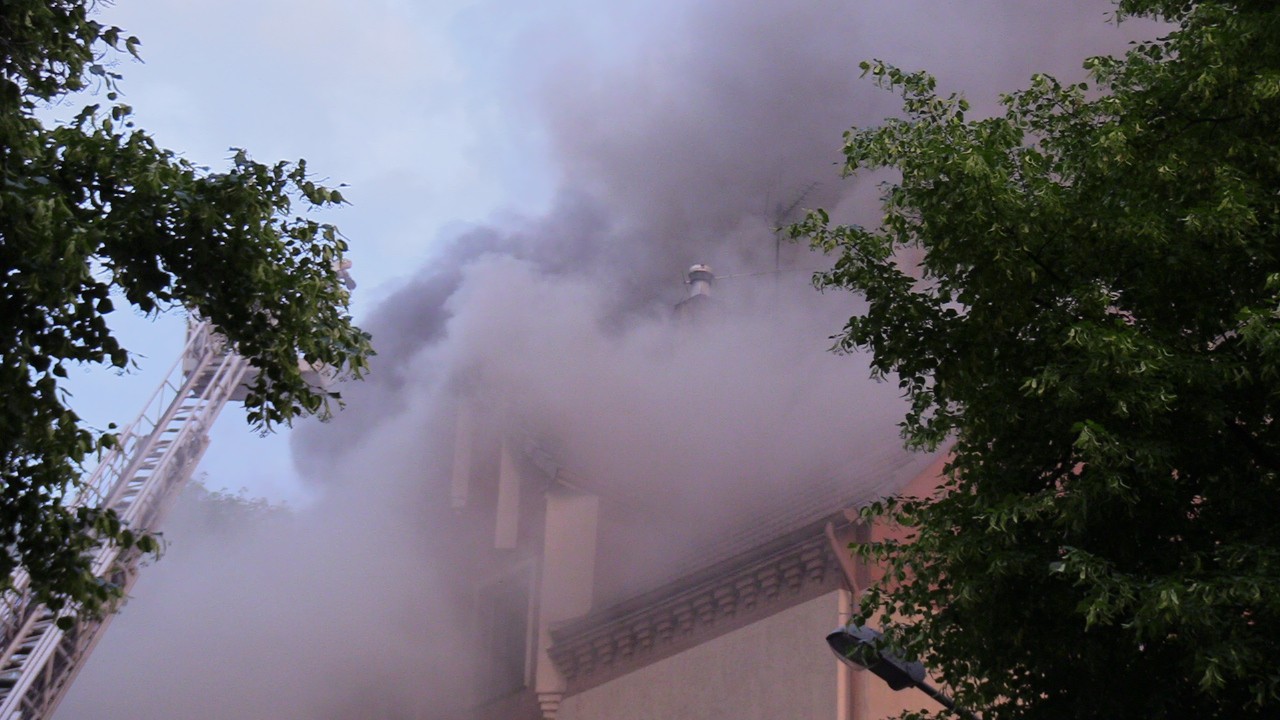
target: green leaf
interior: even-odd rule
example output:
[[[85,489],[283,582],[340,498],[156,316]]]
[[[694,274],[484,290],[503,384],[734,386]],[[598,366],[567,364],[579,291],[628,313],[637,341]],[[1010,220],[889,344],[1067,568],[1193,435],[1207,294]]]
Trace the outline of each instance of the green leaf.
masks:
[[[867,352],[875,374],[896,377],[911,404],[902,426],[909,446],[951,450],[943,494],[922,501],[872,504],[862,515],[904,529],[913,542],[878,541],[857,549],[861,556],[883,563],[883,580],[865,595],[860,614],[883,619],[956,693],[961,704],[1001,720],[1103,717],[1270,718],[1280,705],[1280,540],[1273,514],[1280,473],[1280,258],[1276,237],[1280,207],[1280,3],[1121,0],[1116,16],[1144,15],[1163,23],[1159,39],[1135,43],[1125,56],[1086,59],[1087,85],[1033,75],[1024,89],[1003,96],[1004,111],[975,120],[959,95],[938,95],[933,77],[878,61],[861,63],[863,75],[903,98],[901,111],[877,126],[851,129],[843,138],[844,169],[849,176],[887,168],[899,179],[884,185],[878,226],[834,225],[818,210],[787,231],[833,257],[830,269],[814,275],[817,288],[853,291],[863,308],[833,340],[837,352]]]

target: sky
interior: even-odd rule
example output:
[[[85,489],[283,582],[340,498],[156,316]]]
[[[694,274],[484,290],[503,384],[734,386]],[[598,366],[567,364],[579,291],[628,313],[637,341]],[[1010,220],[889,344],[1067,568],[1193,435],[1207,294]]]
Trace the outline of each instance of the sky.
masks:
[[[215,169],[226,167],[230,147],[242,147],[261,162],[305,158],[316,176],[341,185],[350,206],[320,214],[348,237],[358,288],[353,298],[353,314],[361,318],[425,262],[435,242],[496,214],[520,215],[536,212],[547,204],[552,184],[542,132],[510,115],[509,77],[516,62],[510,37],[529,30],[524,9],[477,1],[398,2],[383,0],[355,3],[326,0],[233,0],[222,2],[127,0],[104,8],[102,18],[141,38],[141,63],[125,58],[118,62],[123,100],[133,107],[138,125],[192,162]],[[73,387],[78,410],[95,427],[132,420],[182,347],[182,323],[176,313],[155,320],[131,316],[126,309],[112,319],[129,348],[136,352],[137,368],[128,375],[82,368]],[[249,430],[239,407],[230,406],[220,419],[200,471],[208,484],[297,504],[311,498],[288,458],[288,430],[263,438]]]
[[[200,470],[208,484],[288,502],[304,510],[272,527],[208,529],[180,506],[170,555],[144,572],[134,595],[87,667],[59,718],[190,717],[337,718],[371,694],[390,704],[385,717],[443,717],[427,677],[448,675],[451,663],[430,648],[449,646],[450,539],[433,526],[447,521],[447,472],[454,408],[477,387],[493,388],[508,412],[564,446],[563,461],[619,498],[655,490],[683,516],[682,527],[639,526],[640,537],[696,548],[699,515],[757,510],[788,498],[794,477],[841,477],[852,456],[895,447],[896,387],[869,382],[866,360],[827,354],[828,338],[859,305],[854,297],[813,292],[806,280],[822,259],[788,245],[772,279],[778,209],[796,201],[828,208],[836,220],[875,222],[876,177],[839,179],[841,132],[892,115],[897,99],[858,77],[857,61],[875,57],[937,72],[942,91],[964,90],[979,115],[1039,70],[1078,80],[1084,56],[1121,50],[1150,26],[1108,24],[1106,0],[806,1],[748,4],[727,0],[340,2],[332,0],[120,1],[103,16],[141,38],[144,64],[121,61],[122,88],[142,127],[195,163],[219,169],[233,146],[264,162],[304,157],[315,174],[341,184],[352,205],[328,214],[352,243],[355,318],[373,333],[378,354],[368,380],[345,390],[351,405],[334,420],[264,439],[252,435],[236,407],[226,409]],[[133,375],[78,376],[78,408],[98,425],[132,415],[180,349],[181,322],[151,322],[121,314],[120,331],[143,358]],[[697,261],[741,278],[717,283],[723,320],[691,335],[671,323],[671,306],[683,297],[682,272]]]

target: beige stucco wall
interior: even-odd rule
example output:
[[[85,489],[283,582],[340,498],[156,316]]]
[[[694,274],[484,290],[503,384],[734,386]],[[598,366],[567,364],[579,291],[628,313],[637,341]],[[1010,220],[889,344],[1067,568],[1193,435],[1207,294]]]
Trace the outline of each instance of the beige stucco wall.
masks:
[[[557,720],[833,720],[836,716],[837,692],[837,663],[823,639],[837,625],[837,593],[832,592],[596,687],[563,700]]]

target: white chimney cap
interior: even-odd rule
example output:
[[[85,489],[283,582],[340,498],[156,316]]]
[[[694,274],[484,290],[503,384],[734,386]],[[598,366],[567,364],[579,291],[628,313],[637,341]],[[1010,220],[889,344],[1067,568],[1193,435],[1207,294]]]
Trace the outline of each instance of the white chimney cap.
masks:
[[[688,275],[690,282],[703,281],[710,282],[715,280],[714,275],[711,267],[705,264],[694,264],[689,268]]]

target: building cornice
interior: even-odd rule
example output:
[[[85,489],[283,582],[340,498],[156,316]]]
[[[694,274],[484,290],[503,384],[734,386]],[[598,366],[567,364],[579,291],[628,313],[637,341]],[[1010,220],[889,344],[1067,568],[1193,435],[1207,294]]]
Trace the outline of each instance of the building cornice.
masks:
[[[647,593],[562,624],[552,629],[552,643],[548,653],[568,683],[567,694],[575,694],[839,588],[843,577],[824,529],[828,521],[847,522],[837,514],[682,578]]]

